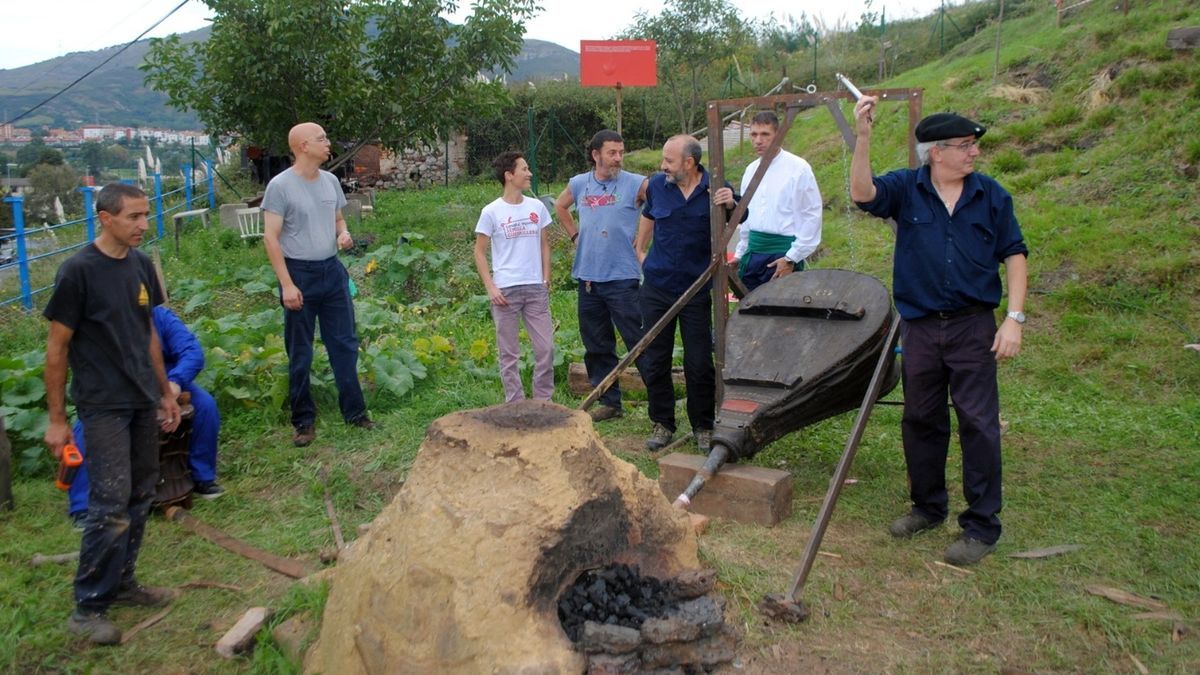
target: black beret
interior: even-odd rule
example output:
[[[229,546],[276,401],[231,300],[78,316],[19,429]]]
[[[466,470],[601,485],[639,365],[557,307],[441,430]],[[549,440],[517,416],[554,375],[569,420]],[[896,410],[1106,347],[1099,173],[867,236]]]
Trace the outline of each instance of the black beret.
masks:
[[[915,134],[917,141],[924,143],[969,136],[980,137],[986,133],[986,128],[971,120],[953,113],[935,113],[924,118],[916,127]]]

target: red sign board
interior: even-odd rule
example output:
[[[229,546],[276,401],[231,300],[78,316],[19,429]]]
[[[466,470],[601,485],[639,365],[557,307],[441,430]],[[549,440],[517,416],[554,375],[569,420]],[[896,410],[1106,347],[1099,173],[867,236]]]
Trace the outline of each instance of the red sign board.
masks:
[[[657,76],[656,61],[657,49],[656,42],[651,40],[632,40],[596,41],[582,40],[580,51],[581,85],[586,87],[639,86],[657,86]]]

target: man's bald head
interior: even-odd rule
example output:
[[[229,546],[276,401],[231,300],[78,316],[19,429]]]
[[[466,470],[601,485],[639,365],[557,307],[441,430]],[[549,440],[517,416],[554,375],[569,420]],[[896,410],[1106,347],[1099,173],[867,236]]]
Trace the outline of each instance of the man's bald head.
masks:
[[[318,124],[310,122],[307,122],[298,124],[291,128],[288,135],[288,144],[291,150],[294,155],[299,155],[304,142],[309,141],[313,141],[325,135],[323,128]]]

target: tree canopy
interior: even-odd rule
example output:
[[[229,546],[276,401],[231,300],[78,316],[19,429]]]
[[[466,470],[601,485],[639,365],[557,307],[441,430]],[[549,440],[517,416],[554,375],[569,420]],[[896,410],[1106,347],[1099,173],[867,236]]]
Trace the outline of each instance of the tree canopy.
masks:
[[[299,121],[315,121],[324,127],[331,140],[349,156],[364,143],[377,142],[394,149],[433,138],[508,97],[501,83],[479,75],[487,71],[510,71],[523,43],[524,23],[536,10],[535,0],[474,0],[473,13],[458,25],[441,17],[455,8],[453,0],[204,0],[214,14],[209,40],[184,45],[177,36],[154,40],[143,67],[148,86],[168,95],[171,106],[195,111],[210,134],[235,135],[277,153],[285,152],[287,131]]]

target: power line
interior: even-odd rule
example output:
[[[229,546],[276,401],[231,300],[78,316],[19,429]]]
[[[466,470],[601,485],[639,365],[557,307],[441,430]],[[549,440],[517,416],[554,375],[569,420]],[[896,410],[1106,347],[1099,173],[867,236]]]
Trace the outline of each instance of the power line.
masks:
[[[8,122],[10,124],[16,123],[64,93],[114,59],[162,23],[185,5],[189,0],[182,0],[177,6],[135,38],[99,64],[57,92]]]

